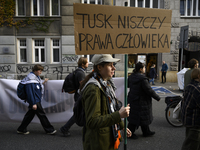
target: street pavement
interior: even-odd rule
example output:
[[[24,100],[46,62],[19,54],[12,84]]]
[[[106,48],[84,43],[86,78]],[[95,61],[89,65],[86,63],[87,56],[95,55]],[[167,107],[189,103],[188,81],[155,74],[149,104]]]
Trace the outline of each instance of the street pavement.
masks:
[[[30,135],[20,135],[16,133],[16,129],[20,124],[20,122],[13,123],[9,122],[0,122],[0,150],[82,150],[82,133],[81,128],[74,124],[70,130],[71,136],[69,137],[63,137],[59,131],[54,135],[47,135],[40,124],[36,124],[32,123],[28,126],[28,130],[30,131]],[[185,127],[172,127],[166,120],[165,115],[165,111],[166,105],[164,101],[164,97],[158,102],[153,99],[153,114],[154,118],[153,122],[150,126],[151,130],[156,132],[155,136],[149,137],[143,137],[142,134],[141,129],[136,130],[135,134],[139,136],[138,140],[128,139],[127,142],[127,150],[180,150],[184,139],[185,133]],[[182,91],[179,90],[177,83],[167,83],[163,84],[155,82],[156,86],[162,86],[168,89],[177,94],[182,95]],[[58,130],[64,123],[54,123],[53,126]],[[124,142],[122,142],[119,150],[124,150]]]

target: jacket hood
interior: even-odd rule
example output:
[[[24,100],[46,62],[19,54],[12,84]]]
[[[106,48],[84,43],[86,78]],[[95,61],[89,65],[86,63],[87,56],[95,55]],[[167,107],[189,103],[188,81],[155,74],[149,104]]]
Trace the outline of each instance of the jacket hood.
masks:
[[[128,79],[130,83],[131,81],[132,84],[136,84],[141,81],[147,79],[147,78],[144,74],[138,73],[132,73],[129,77]]]
[[[82,93],[87,86],[87,85],[92,84],[94,84],[100,88],[101,88],[101,86],[99,82],[94,78],[90,78],[83,88],[82,89],[82,90],[78,92]]]

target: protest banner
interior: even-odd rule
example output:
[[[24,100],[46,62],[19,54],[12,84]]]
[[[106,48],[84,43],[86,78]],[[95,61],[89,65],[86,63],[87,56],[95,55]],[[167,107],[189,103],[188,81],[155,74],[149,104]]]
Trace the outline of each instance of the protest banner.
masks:
[[[70,94],[62,92],[62,87],[64,80],[49,80],[45,85],[44,93],[43,98],[41,102],[44,110],[47,116],[51,123],[65,123],[70,119],[73,114],[74,98],[74,94]],[[17,96],[17,87],[20,81],[21,80],[1,79],[0,80],[0,87],[1,91],[0,98],[0,121],[3,122],[3,121],[8,122],[21,122],[25,114],[28,110],[28,103],[26,103]],[[117,87],[117,89],[116,94],[117,98],[123,102],[123,92],[124,86],[123,82],[123,78],[114,78],[114,82]],[[32,122],[36,123],[40,123],[38,117],[34,117],[33,121]]]
[[[74,3],[74,17],[75,39],[75,50],[77,55],[94,54],[119,54],[142,53],[151,53],[170,52],[171,23],[172,10],[156,9],[144,8],[128,7],[116,6],[100,5],[86,4]]]

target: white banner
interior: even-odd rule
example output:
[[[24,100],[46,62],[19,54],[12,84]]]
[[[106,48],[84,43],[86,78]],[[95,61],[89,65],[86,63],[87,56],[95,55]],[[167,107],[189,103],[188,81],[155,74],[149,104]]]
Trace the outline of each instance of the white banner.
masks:
[[[64,123],[68,121],[72,115],[73,113],[74,98],[74,94],[62,93],[61,89],[63,84],[64,80],[49,80],[45,85],[45,89],[44,100],[42,101],[42,105],[50,122],[55,123]],[[20,81],[18,80],[0,79],[0,90],[1,88],[0,95],[0,121],[14,121],[21,122],[25,114],[28,110],[28,103],[23,103],[25,102],[20,99],[19,99],[16,92],[17,88],[17,86]],[[114,82],[117,87],[116,95],[118,99],[124,102],[124,78],[114,78]],[[31,122],[39,123],[39,121],[38,117],[34,117],[33,121]]]

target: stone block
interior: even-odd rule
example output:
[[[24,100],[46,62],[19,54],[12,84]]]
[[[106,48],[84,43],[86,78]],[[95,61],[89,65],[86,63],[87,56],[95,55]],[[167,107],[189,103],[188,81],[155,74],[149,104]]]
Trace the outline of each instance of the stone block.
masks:
[[[74,25],[74,21],[73,16],[62,16],[62,25],[73,26]]]
[[[0,35],[9,36],[11,36],[15,34],[15,29],[16,31],[15,27],[10,27],[12,28],[5,26],[1,27],[0,28]],[[0,41],[1,41],[1,40],[0,39]]]
[[[61,0],[61,6],[73,6],[73,3],[81,3],[81,0]]]
[[[63,36],[61,37],[62,41],[62,45],[70,45],[75,44],[75,41],[74,36]]]
[[[4,73],[8,74],[6,73],[12,73],[10,72],[15,73],[16,67],[16,65],[14,64],[0,64],[0,74]]]
[[[177,71],[178,69],[178,67],[172,66],[170,66],[170,70],[173,71]]]
[[[74,26],[62,26],[62,35],[74,35]]]
[[[78,60],[78,56],[74,54],[69,54],[71,53],[62,55],[62,63],[76,63]]]
[[[179,55],[175,54],[177,55],[172,56],[174,57],[174,61],[177,62],[178,62],[179,58]]]
[[[178,50],[179,50],[179,44],[180,42],[179,41],[175,41],[175,49]]]
[[[75,54],[75,46],[62,46],[62,54]]]
[[[15,64],[16,62],[16,56],[14,55],[0,55],[0,64]]]
[[[14,45],[15,43],[15,36],[0,36],[0,45]]]
[[[172,66],[175,67],[173,66],[178,66],[178,62],[171,62],[170,64],[171,68]]]
[[[15,48],[15,46],[13,45],[0,45],[0,54],[15,54],[16,53]]]
[[[61,16],[73,16],[73,6],[61,6]]]

